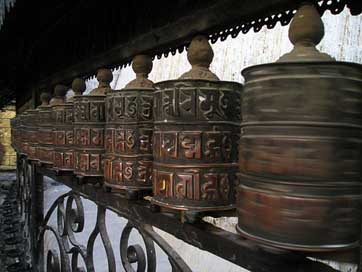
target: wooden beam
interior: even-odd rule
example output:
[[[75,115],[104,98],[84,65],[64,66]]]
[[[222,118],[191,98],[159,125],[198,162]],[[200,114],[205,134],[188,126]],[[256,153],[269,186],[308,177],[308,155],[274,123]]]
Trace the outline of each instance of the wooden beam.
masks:
[[[224,1],[217,1],[215,4],[178,19],[171,23],[155,29],[148,33],[135,37],[128,42],[116,45],[111,49],[77,64],[63,71],[60,71],[41,81],[38,85],[39,88],[45,88],[59,83],[68,84],[76,77],[82,76],[86,77],[94,75],[97,69],[102,67],[106,67],[110,68],[118,66],[131,60],[134,55],[141,53],[147,53],[153,55],[162,52],[171,47],[177,47],[187,45],[195,34],[200,33],[208,34],[220,31],[226,28],[237,24],[245,20],[266,14],[275,14],[283,10],[297,8],[297,0],[266,0],[252,1],[226,0]]]

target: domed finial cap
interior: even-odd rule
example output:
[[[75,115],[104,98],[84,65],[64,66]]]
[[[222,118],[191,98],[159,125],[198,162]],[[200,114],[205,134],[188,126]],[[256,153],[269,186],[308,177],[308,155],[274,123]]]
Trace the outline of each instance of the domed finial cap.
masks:
[[[125,88],[153,88],[153,82],[148,79],[148,75],[152,70],[153,65],[151,57],[147,55],[137,55],[133,58],[132,65],[133,70],[136,74],[136,79],[133,80],[127,84]]]
[[[42,107],[50,105],[49,104],[49,102],[51,98],[51,94],[48,92],[42,92],[40,96],[40,99],[42,103],[40,106]]]
[[[99,83],[99,87],[110,87],[110,83],[111,83],[113,79],[113,75],[110,69],[101,68],[103,69],[99,69],[97,73],[97,80]]]
[[[86,86],[85,81],[81,78],[75,78],[72,83],[72,89],[74,92],[74,96],[77,96],[82,95],[85,90],[86,90]]]
[[[52,105],[57,105],[64,104],[65,100],[65,96],[67,92],[67,87],[63,85],[59,84],[55,86],[54,91],[54,96],[50,103]]]
[[[99,83],[98,87],[94,89],[90,92],[90,95],[104,95],[111,89],[110,87],[110,83],[111,83],[113,79],[113,75],[110,69],[102,68],[97,71],[97,77],[96,75],[97,80]]]
[[[278,62],[291,62],[300,61],[304,62],[313,61],[333,61],[334,59],[330,56],[324,53],[319,52],[316,48],[316,45],[318,45],[322,39],[324,35],[324,26],[320,16],[313,3],[308,2],[304,2],[298,10],[294,16],[289,29],[289,38],[294,46],[293,50],[289,53],[286,54],[279,59]]]
[[[209,70],[210,65],[213,59],[214,55],[213,51],[206,37],[202,35],[198,35],[193,38],[190,45],[188,49],[187,58],[192,67],[191,70],[183,74],[179,79],[195,79],[216,80],[220,80],[217,76]]]
[[[57,86],[56,84],[54,91],[54,95],[55,97],[59,97],[60,98],[65,96],[67,92],[67,87],[64,85],[58,84]]]

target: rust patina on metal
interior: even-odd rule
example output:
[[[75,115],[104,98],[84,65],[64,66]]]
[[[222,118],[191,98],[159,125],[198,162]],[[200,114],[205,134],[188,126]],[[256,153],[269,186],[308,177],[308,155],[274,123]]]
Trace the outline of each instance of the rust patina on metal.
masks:
[[[203,211],[228,210],[234,208],[236,174],[238,170],[237,163],[237,149],[240,127],[240,93],[243,85],[233,82],[219,81],[216,75],[209,70],[209,66],[213,58],[213,52],[205,36],[197,36],[192,40],[188,52],[188,59],[192,66],[191,70],[183,75],[177,80],[166,81],[155,84],[156,89],[155,93],[154,108],[155,124],[153,142],[154,161],[153,168],[153,191],[154,195],[152,202],[157,205],[178,210]]]
[[[53,131],[52,131],[54,123],[52,117],[52,109],[49,103],[51,97],[49,93],[42,93],[41,97],[42,105],[38,107],[39,111],[39,120],[38,139],[39,143],[38,143],[36,151],[36,155],[39,161],[39,163],[45,166],[49,166],[49,167],[53,165],[53,151],[54,151],[53,147],[54,143],[53,138]]]
[[[98,179],[103,179],[103,167],[102,162],[104,154],[104,140],[105,118],[105,103],[106,93],[111,90],[110,86],[113,76],[110,70],[106,69],[100,69],[97,74],[97,79],[99,83],[98,87],[91,91],[89,95],[80,95],[74,96],[74,127],[75,145],[74,149],[75,161],[75,174],[81,177],[90,177]]]
[[[53,111],[52,111],[54,123],[53,135],[54,143],[54,170],[61,172],[70,172],[74,170],[73,137],[74,130],[73,129],[73,102],[66,102],[67,87],[63,85],[58,85],[55,90],[59,99],[52,106]]]
[[[361,181],[362,173],[362,128],[361,124],[362,108],[362,65],[335,61],[330,56],[318,52],[315,47],[324,36],[324,28],[319,15],[312,4],[304,4],[296,14],[290,27],[289,37],[294,45],[292,52],[284,56],[276,63],[249,67],[242,72],[246,80],[242,105],[242,126],[240,148],[240,158],[241,182],[237,191],[238,231],[243,235],[269,245],[283,248],[306,251],[319,251],[340,250],[358,246],[360,230],[360,213],[362,193]]]
[[[146,78],[152,69],[152,60],[149,56],[143,55],[138,55],[133,60],[132,67],[136,74],[136,79],[127,84],[125,88],[121,90],[109,92],[106,99],[106,123],[105,140],[106,158],[104,162],[104,175],[106,188],[124,191],[128,198],[138,198],[144,195],[152,193],[152,143],[153,121],[153,95],[154,93],[153,82]]]
[[[26,133],[28,138],[27,155],[29,160],[32,161],[37,161],[36,154],[36,147],[38,143],[37,130],[38,132],[38,110],[36,109],[31,109],[27,110],[27,113],[24,124],[26,128]]]
[[[19,151],[20,155],[26,155],[27,153],[29,142],[28,144],[29,140],[27,130],[25,124],[26,121],[28,121],[27,118],[28,113],[29,112],[25,111],[23,113],[19,115],[19,129],[18,127],[19,134],[19,138],[18,143]]]

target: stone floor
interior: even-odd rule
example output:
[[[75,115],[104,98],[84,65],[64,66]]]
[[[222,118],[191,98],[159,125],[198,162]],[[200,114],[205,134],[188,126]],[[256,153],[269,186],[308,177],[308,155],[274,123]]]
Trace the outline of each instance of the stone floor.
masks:
[[[30,249],[27,245],[28,238],[23,231],[24,227],[23,221],[19,209],[16,186],[16,176],[14,171],[8,172],[0,171],[0,272],[9,272],[13,271],[22,272],[30,271]]]

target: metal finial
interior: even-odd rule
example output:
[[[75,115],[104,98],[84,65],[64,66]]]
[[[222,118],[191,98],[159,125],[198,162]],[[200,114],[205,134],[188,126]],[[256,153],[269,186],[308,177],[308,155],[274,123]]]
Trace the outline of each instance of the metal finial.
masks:
[[[111,89],[110,84],[111,83],[113,79],[113,75],[110,69],[108,69],[102,68],[97,71],[97,77],[96,75],[97,80],[99,83],[98,87],[94,89],[90,92],[90,95],[104,95]]]
[[[50,103],[50,105],[57,105],[64,104],[65,102],[65,96],[67,92],[67,87],[64,85],[59,84],[55,86],[54,91],[54,96]]]
[[[153,86],[153,82],[147,78],[152,69],[153,65],[151,57],[147,55],[138,55],[133,58],[132,65],[133,70],[136,74],[136,79],[133,80],[126,85],[126,88],[152,88]]]
[[[318,45],[322,39],[324,35],[324,25],[322,20],[316,8],[313,3],[308,2],[304,2],[298,10],[294,16],[289,29],[289,38],[292,43],[294,47],[292,51],[282,56],[277,62],[291,62],[300,61],[304,62],[313,61],[333,61],[334,59],[327,54],[321,52],[316,49],[316,45]]]
[[[81,78],[75,78],[72,83],[72,90],[74,91],[74,95],[77,96],[82,95],[85,90],[86,90],[86,86],[85,81]]]
[[[183,74],[179,79],[202,79],[218,81],[219,79],[215,74],[210,71],[209,67],[213,59],[214,55],[213,51],[206,37],[202,35],[198,35],[193,38],[189,47],[187,55],[188,60],[192,67],[191,70]]]
[[[42,103],[40,106],[42,107],[50,105],[49,104],[49,102],[51,98],[51,94],[48,92],[42,92],[40,96],[40,99]]]

